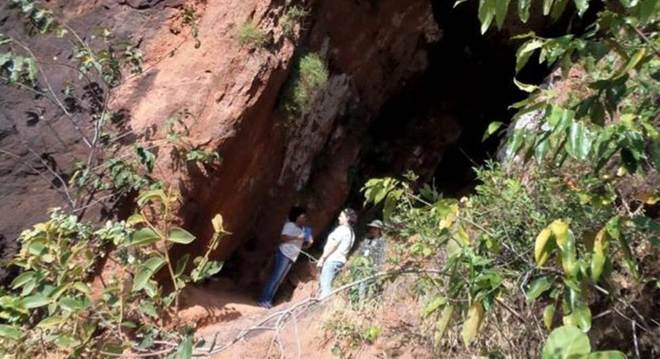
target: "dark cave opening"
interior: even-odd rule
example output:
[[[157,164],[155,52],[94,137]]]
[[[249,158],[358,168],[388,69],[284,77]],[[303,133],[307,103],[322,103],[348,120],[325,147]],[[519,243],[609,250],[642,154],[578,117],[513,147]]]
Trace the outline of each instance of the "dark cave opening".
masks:
[[[363,200],[360,188],[369,178],[389,176],[398,177],[411,170],[420,177],[417,183],[431,183],[446,196],[459,196],[469,193],[474,185],[475,176],[473,168],[494,157],[501,140],[495,136],[483,141],[482,137],[490,122],[499,121],[508,124],[515,112],[508,106],[524,98],[526,94],[517,88],[513,82],[515,71],[515,47],[510,34],[491,31],[485,35],[481,34],[475,8],[470,6],[454,7],[448,1],[434,1],[434,16],[442,32],[442,38],[427,48],[429,66],[424,73],[406,83],[398,94],[387,101],[381,112],[372,122],[368,130],[367,141],[356,169],[353,187],[347,206],[361,207]],[[549,71],[544,67],[531,65],[517,77],[527,82],[540,83]]]

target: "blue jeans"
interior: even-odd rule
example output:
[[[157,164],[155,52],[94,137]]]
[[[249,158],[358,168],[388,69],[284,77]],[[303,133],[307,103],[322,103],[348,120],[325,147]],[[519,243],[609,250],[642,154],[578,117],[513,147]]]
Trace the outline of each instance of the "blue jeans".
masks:
[[[278,289],[293,263],[293,261],[284,255],[278,248],[275,254],[275,259],[273,269],[258,301],[272,306],[272,301]]]
[[[337,274],[341,269],[344,265],[344,263],[337,261],[328,261],[323,264],[320,277],[320,298],[322,299],[328,296],[332,291],[332,283]]]

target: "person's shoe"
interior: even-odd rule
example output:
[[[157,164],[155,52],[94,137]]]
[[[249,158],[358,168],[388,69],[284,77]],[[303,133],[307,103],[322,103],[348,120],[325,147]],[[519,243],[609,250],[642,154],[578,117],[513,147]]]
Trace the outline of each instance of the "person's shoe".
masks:
[[[272,308],[272,304],[268,302],[264,302],[260,301],[257,303],[260,307],[268,309]]]

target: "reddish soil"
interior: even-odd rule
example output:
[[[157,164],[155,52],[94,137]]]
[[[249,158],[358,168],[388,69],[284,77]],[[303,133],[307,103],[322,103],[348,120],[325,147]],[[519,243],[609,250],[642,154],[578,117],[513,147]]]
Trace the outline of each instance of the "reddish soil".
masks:
[[[331,358],[343,357],[366,358],[388,357],[409,358],[428,358],[432,356],[420,334],[419,304],[410,293],[410,278],[403,278],[390,285],[382,297],[361,310],[359,316],[342,295],[332,297],[327,302],[310,306],[297,312],[296,319],[289,318],[277,333],[272,330],[280,316],[276,313],[289,310],[315,296],[318,286],[317,280],[300,276],[309,269],[302,266],[290,277],[298,283],[289,298],[279,300],[272,309],[257,307],[254,293],[246,292],[228,280],[216,280],[205,285],[187,289],[183,294],[185,308],[180,313],[181,318],[197,327],[196,337],[205,341],[199,348],[224,348],[208,357],[217,358]],[[334,337],[332,332],[325,328],[328,323],[341,318],[366,325],[377,325],[383,332],[373,344],[362,343],[354,347],[343,339]],[[341,354],[336,351],[336,345],[349,346],[350,350]]]
[[[183,310],[179,312],[180,318],[197,327],[197,336],[205,340],[204,348],[216,347],[222,347],[234,341],[246,329],[253,328],[260,322],[277,312],[285,310],[316,295],[318,285],[316,280],[299,281],[300,277],[293,272],[287,282],[298,281],[297,285],[288,298],[284,298],[288,293],[280,293],[274,307],[268,310],[256,305],[256,293],[248,292],[226,279],[214,280],[204,285],[185,289],[183,296]],[[324,306],[317,306],[302,314],[297,321],[289,321],[281,331],[281,344],[287,358],[290,355],[302,358],[311,357],[312,353],[316,357],[318,353],[313,348],[321,348],[314,343],[320,343],[318,336],[322,333],[321,322],[318,317],[319,312],[325,311]],[[265,358],[271,356],[279,357],[279,350],[277,345],[271,347],[275,332],[268,330],[252,330],[241,339],[224,350],[211,356],[215,358]],[[291,283],[287,283],[279,292],[286,292]],[[263,326],[272,326],[276,318],[263,324]],[[297,324],[299,330],[298,335],[291,335]],[[296,355],[298,345],[300,345],[300,356]]]

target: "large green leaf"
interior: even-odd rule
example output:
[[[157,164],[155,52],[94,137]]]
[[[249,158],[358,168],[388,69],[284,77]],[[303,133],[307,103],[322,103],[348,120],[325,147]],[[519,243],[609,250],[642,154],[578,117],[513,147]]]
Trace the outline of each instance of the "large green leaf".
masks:
[[[176,227],[172,227],[168,236],[168,240],[172,242],[183,244],[189,244],[195,240],[195,236],[190,233],[184,229],[179,227],[174,226]]]
[[[143,289],[147,284],[149,280],[165,263],[165,259],[158,255],[155,255],[139,266],[139,268],[133,282],[133,286],[132,290],[137,291]]]
[[[453,305],[449,304],[444,307],[436,324],[435,338],[437,342],[442,338],[445,332],[452,317],[454,309]]]
[[[80,341],[77,339],[71,336],[67,335],[60,335],[56,337],[55,336],[54,342],[56,345],[62,348],[66,349],[70,349],[80,345]]]
[[[580,121],[574,121],[570,124],[568,141],[566,145],[566,150],[569,155],[578,160],[586,160],[590,152],[593,138],[588,128]]]
[[[547,16],[548,15],[549,15],[552,8],[552,6],[554,2],[554,0],[544,0],[543,3],[543,15]]]
[[[126,220],[126,221],[129,226],[134,226],[141,223],[145,223],[147,221],[146,220],[142,214],[137,213],[132,215]]]
[[[585,13],[589,6],[588,4],[589,0],[574,0],[576,7],[578,10],[578,15],[581,16]]]
[[[33,271],[28,271],[23,273],[22,273],[13,280],[11,284],[11,288],[14,289],[20,288],[29,282],[33,281],[37,274]]]
[[[591,326],[592,318],[591,312],[588,306],[584,305],[580,305],[574,309],[572,313],[564,317],[563,321],[565,325],[569,325],[576,326],[586,333],[590,330]]]
[[[29,253],[35,256],[40,256],[46,252],[47,248],[44,244],[44,240],[37,240],[32,242],[28,245],[28,249]]]
[[[65,310],[71,312],[77,312],[87,308],[91,303],[89,299],[85,298],[63,297],[59,302],[60,307]]]
[[[658,5],[660,4],[657,0],[641,0],[638,9],[637,13],[639,17],[641,24],[646,24],[657,12]]]
[[[556,135],[562,134],[573,122],[575,115],[574,111],[557,106],[552,106],[546,119],[551,128],[552,133]]]
[[[516,53],[516,72],[519,72],[525,65],[528,61],[531,56],[534,52],[536,50],[542,47],[545,41],[536,38],[532,38],[521,45],[518,49]]]
[[[192,358],[193,348],[193,340],[192,335],[186,335],[179,344],[176,351],[176,358],[179,359],[188,359]]]
[[[567,276],[573,278],[576,276],[579,270],[579,265],[577,259],[577,255],[576,242],[573,233],[569,230],[567,234],[566,240],[559,246],[561,250],[562,266]],[[560,243],[559,240],[556,242]]]
[[[597,234],[594,240],[591,263],[590,264],[590,268],[591,278],[594,282],[598,282],[603,271],[606,259],[608,244],[608,237],[607,232],[604,227]]]
[[[483,34],[487,31],[491,24],[496,14],[496,9],[497,1],[501,0],[480,0],[478,14],[479,19],[481,23],[481,33]]]
[[[496,22],[498,29],[501,29],[504,23],[505,18],[506,18],[510,1],[511,0],[498,0],[496,1],[495,2],[495,11],[496,15],[495,16]]]
[[[42,294],[37,294],[30,296],[23,299],[22,303],[24,307],[28,309],[32,309],[44,306],[49,304],[50,302],[50,298]]]
[[[523,130],[519,129],[514,129],[512,134],[508,141],[507,148],[507,157],[510,159],[514,158],[522,147],[524,143],[525,134]]]
[[[484,310],[482,304],[479,302],[474,302],[470,307],[467,313],[467,317],[462,327],[461,336],[465,345],[469,345],[476,337],[478,334],[480,327],[484,314]]]
[[[434,300],[429,301],[423,309],[422,312],[422,317],[426,318],[427,317],[433,313],[434,313],[441,307],[447,303],[447,298],[443,296],[438,296],[434,298],[432,299]]]
[[[553,322],[556,308],[556,305],[553,303],[548,305],[544,308],[543,315],[543,319],[546,329],[550,330],[552,327]]]
[[[167,197],[164,191],[160,189],[156,189],[158,190],[152,190],[145,192],[144,192],[138,197],[137,202],[138,206],[141,207],[149,201],[160,200],[158,201],[165,202],[167,198]]]
[[[159,234],[151,228],[147,227],[146,228],[142,228],[134,232],[131,237],[131,241],[130,245],[137,246],[149,245],[154,243],[160,239]]]
[[[549,260],[552,235],[553,235],[551,230],[549,227],[542,230],[536,238],[535,243],[534,254],[534,258],[536,263],[539,267],[544,265],[548,258]]]
[[[591,350],[589,339],[580,329],[574,326],[562,326],[552,331],[547,340],[543,348],[542,357],[544,359],[578,359],[588,355]]]
[[[23,332],[20,328],[13,326],[2,324],[0,324],[0,337],[9,338],[9,339],[18,340],[22,337],[23,333]]]
[[[529,18],[529,14],[530,4],[531,0],[518,0],[518,12],[520,20],[524,23],[526,23]]]
[[[188,262],[190,257],[190,253],[187,253],[181,257],[177,262],[175,269],[175,276],[177,277],[181,276],[187,267]]]
[[[80,292],[89,296],[91,293],[91,291],[88,285],[82,282],[75,282],[72,287]]]
[[[536,160],[538,165],[541,165],[544,161],[546,156],[550,149],[550,140],[546,138],[538,142],[534,147],[534,157]]]
[[[548,276],[544,276],[539,278],[538,278],[531,283],[528,288],[525,294],[526,294],[527,300],[531,302],[537,298],[546,291],[552,287],[552,282]]]
[[[556,21],[556,20],[560,18],[564,11],[568,2],[568,0],[556,0],[553,6],[551,11],[551,15],[552,19]]]
[[[58,316],[54,316],[48,317],[43,320],[37,325],[39,328],[48,329],[59,325],[63,323],[67,320],[66,317],[57,315]]]
[[[217,273],[223,268],[224,262],[220,261],[206,261],[201,257],[197,257],[193,262],[198,265],[191,271],[191,277],[195,283],[211,276]]]
[[[483,142],[488,138],[494,134],[503,124],[502,122],[496,121],[495,122],[491,122],[488,126],[482,138],[482,142]]]
[[[629,71],[638,66],[638,65],[644,58],[646,54],[646,48],[642,47],[632,56],[630,58],[622,68],[613,75],[612,80],[615,80],[620,78],[627,74]]]

